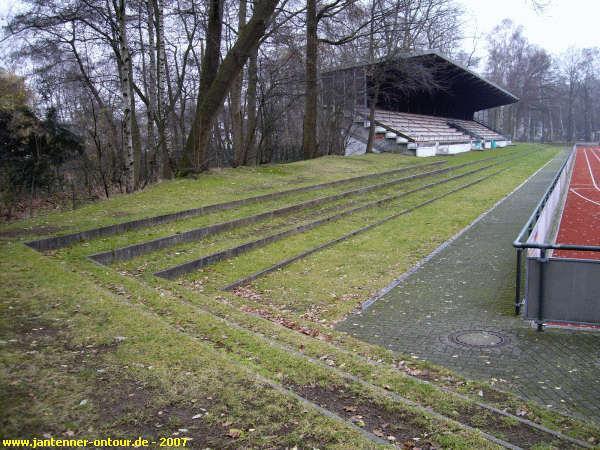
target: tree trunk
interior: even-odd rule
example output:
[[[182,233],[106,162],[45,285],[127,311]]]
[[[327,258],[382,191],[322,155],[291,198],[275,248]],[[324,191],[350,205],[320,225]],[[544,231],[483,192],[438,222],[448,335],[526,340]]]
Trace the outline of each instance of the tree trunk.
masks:
[[[591,112],[591,99],[589,94],[589,90],[586,85],[583,90],[584,104],[584,138],[586,142],[591,142],[591,116],[590,118]]]
[[[130,58],[129,54],[126,30],[126,15],[125,0],[118,0],[118,4],[116,4],[117,0],[113,0],[118,21],[119,27],[120,61],[118,61],[121,91],[123,106],[122,139],[124,146],[124,168],[126,192],[133,192],[135,188],[135,172],[134,155],[132,137],[132,116],[131,105]]]
[[[165,65],[164,69],[166,77],[167,95],[168,103],[166,123],[166,128],[169,145],[167,147],[168,151],[167,156],[169,164],[169,178],[172,178],[176,169],[176,165],[174,156],[175,148],[181,149],[183,145],[182,142],[182,138],[179,132],[177,115],[175,111],[176,102],[175,95],[176,95],[173,91],[170,72],[168,68],[168,61],[165,52],[163,59]]]
[[[230,89],[235,78],[239,74],[252,51],[265,33],[271,17],[278,3],[278,0],[262,0],[257,3],[252,17],[239,35],[235,43],[226,56],[214,79],[211,83],[209,89],[205,92],[201,90],[199,94],[199,106],[196,111],[194,123],[187,142],[184,155],[184,168],[190,168],[196,170],[206,169],[207,165],[206,153],[210,128]],[[200,102],[200,94],[204,94]]]
[[[558,106],[559,117],[559,122],[561,138],[564,139],[565,137],[565,128],[563,118],[562,108],[560,104]]]
[[[202,66],[195,118],[184,150],[182,165],[184,169],[204,170],[208,168],[209,158],[208,152],[209,134],[216,111],[209,117],[200,113],[206,100],[206,96],[218,72],[219,66],[222,31],[223,0],[210,0],[209,19],[206,40],[206,50],[202,62]],[[221,102],[217,108],[221,106]]]
[[[242,93],[243,71],[235,78],[231,92],[231,109],[233,152],[233,168],[245,164],[247,159],[245,152],[246,148],[243,141],[243,122],[242,99]],[[246,22],[247,4],[246,0],[240,0],[239,4],[238,27],[238,34],[242,30]]]
[[[131,58],[129,56],[128,61],[129,83],[130,91],[131,127],[132,141],[134,164],[134,182],[136,189],[140,184],[140,172],[141,150],[141,146],[140,131],[136,113],[134,93],[133,84],[132,86],[133,81],[131,78],[131,73],[133,73]]]
[[[549,119],[548,130],[548,135],[549,141],[551,144],[554,140],[554,133],[553,120],[552,111],[550,108],[548,112]]]
[[[378,100],[379,90],[379,83],[380,82],[376,81],[374,94],[370,104],[369,113],[369,132],[367,144],[366,149],[366,153],[373,153],[373,149],[375,133],[376,124],[375,123],[375,116],[376,104]]]
[[[567,116],[567,142],[572,142],[574,137],[573,114],[574,90],[573,83],[571,83],[569,87],[568,107]]]
[[[369,45],[369,49],[370,73],[371,77],[375,78],[375,89],[371,101],[369,109],[369,133],[365,153],[369,154],[373,152],[375,129],[375,112],[379,91],[379,78],[375,72],[376,71],[375,56],[375,19],[374,19],[376,4],[376,0],[372,0],[370,11],[370,16],[371,20],[370,24]]]
[[[144,181],[144,185],[149,181],[148,158],[148,150],[154,146],[155,137],[154,136],[154,119],[149,99],[150,95],[148,70],[148,66],[146,60],[146,49],[143,38],[143,29],[148,28],[149,37],[152,31],[150,27],[144,27],[142,23],[143,14],[142,11],[142,7],[148,7],[148,3],[139,3],[139,20],[138,24],[139,40],[141,44],[141,50],[140,54],[142,63],[142,76],[144,95],[146,99],[145,103],[146,111],[146,148],[142,155],[141,165],[140,178],[143,173]],[[148,14],[146,24],[150,23],[149,15]],[[152,46],[149,46],[149,53],[152,54]]]
[[[160,154],[160,169],[161,177],[168,180],[174,176],[169,162],[172,141],[167,124],[168,117],[167,94],[167,81],[166,73],[167,69],[165,43],[163,7],[162,0],[153,0],[154,13],[156,29],[157,77],[158,103],[157,107]]]
[[[152,177],[156,174],[160,164],[160,157],[158,153],[158,144],[154,132],[154,124],[157,123],[157,84],[156,79],[157,75],[156,58],[156,47],[154,33],[155,33],[153,0],[146,0],[147,16],[147,27],[149,47],[149,60],[148,81],[148,100],[147,104],[148,114],[150,118],[150,122],[148,125],[148,144],[152,152],[150,156]]]
[[[307,0],[306,19],[306,58],[305,69],[306,85],[305,108],[303,124],[303,153],[305,159],[316,158],[318,150],[317,134],[318,112],[318,39],[317,0]]]
[[[253,50],[250,56],[248,66],[247,110],[247,115],[245,147],[246,164],[251,165],[258,165],[256,139],[256,132],[258,128],[257,107],[257,95],[258,73],[258,44]]]

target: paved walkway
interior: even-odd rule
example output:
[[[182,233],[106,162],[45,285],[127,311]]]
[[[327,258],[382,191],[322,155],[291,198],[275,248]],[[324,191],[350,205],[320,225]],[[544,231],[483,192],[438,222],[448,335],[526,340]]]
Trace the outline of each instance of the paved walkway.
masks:
[[[445,366],[471,378],[496,379],[500,388],[512,390],[521,396],[600,424],[600,332],[551,329],[538,333],[522,318],[514,316],[514,296],[515,252],[511,244],[567,155],[563,152],[521,188],[495,208],[486,216],[363,312],[350,315],[338,328],[366,341]],[[460,334],[470,330],[483,330],[488,333]],[[485,347],[480,344],[494,344],[502,340],[501,346]]]

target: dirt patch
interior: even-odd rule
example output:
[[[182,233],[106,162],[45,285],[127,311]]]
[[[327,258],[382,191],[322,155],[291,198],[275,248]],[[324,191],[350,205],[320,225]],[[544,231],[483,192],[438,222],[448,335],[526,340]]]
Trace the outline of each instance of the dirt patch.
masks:
[[[455,420],[491,434],[522,448],[528,448],[545,443],[547,444],[558,445],[558,448],[580,448],[577,446],[571,445],[567,442],[556,438],[549,434],[536,429],[528,425],[495,413],[475,405],[461,406],[456,409],[458,416]]]
[[[97,384],[98,388],[95,400],[101,407],[98,421],[105,426],[109,425],[115,432],[115,436],[122,436],[127,439],[140,436],[150,440],[157,440],[161,437],[186,438],[192,438],[186,444],[186,448],[226,448],[235,447],[233,438],[227,435],[228,431],[219,424],[210,423],[206,419],[206,410],[175,403],[169,405],[158,407],[153,404],[153,399],[162,394],[152,387],[131,379],[121,379],[114,376],[98,379]]]
[[[292,320],[288,319],[280,314],[274,313],[258,308],[253,308],[243,305],[239,308],[246,312],[279,324],[284,327],[298,332],[314,338],[318,338],[322,340],[327,340],[328,337],[315,328],[310,327]],[[242,296],[248,292],[248,288],[242,287],[237,289],[233,292],[237,295]]]
[[[406,448],[418,447],[424,449],[438,448],[436,443],[428,437],[428,432],[423,426],[422,416],[390,409],[384,406],[359,397],[349,389],[333,386],[324,387],[314,384],[298,385],[288,380],[285,385],[300,395],[334,412],[348,420],[384,439],[389,440]],[[579,448],[574,445],[531,427],[526,424],[510,419],[473,405],[456,408],[457,416],[453,418],[459,422],[481,430],[523,448],[530,448],[544,443],[562,448]]]
[[[140,436],[157,441],[161,437],[189,437],[193,440],[186,443],[186,448],[234,448],[236,440],[226,434],[229,430],[206,420],[205,413],[201,408],[194,408],[192,404],[175,403],[164,405],[166,394],[146,381],[136,381],[105,361],[104,356],[117,350],[122,341],[118,340],[104,344],[72,344],[57,325],[30,312],[25,314],[14,308],[11,332],[1,346],[16,357],[15,362],[6,368],[6,384],[0,383],[0,410],[9,411],[0,421],[0,428],[12,434],[29,437],[51,436],[57,439],[74,437],[87,438],[135,439]],[[85,402],[74,406],[53,408],[44,399],[54,396],[62,402],[68,392]],[[156,406],[157,399],[162,399],[162,406]],[[46,410],[45,416],[39,415],[39,410]]]
[[[349,389],[336,386],[330,386],[324,387],[316,384],[298,385],[288,379],[284,384],[289,388],[302,396],[335,413],[349,421],[389,442],[394,443],[403,448],[435,449],[439,446],[428,438],[428,433],[419,422],[423,423],[422,416],[417,415],[407,412],[389,409],[382,405],[360,398]]]
[[[59,328],[52,322],[31,314],[31,315],[20,314],[18,310],[12,308],[11,327],[10,331],[18,335],[19,342],[23,344],[28,344],[33,341],[39,341],[55,339],[59,332]]]
[[[484,387],[482,390],[483,394],[483,398],[485,402],[496,404],[502,404],[510,400],[510,396],[506,393],[492,389],[486,388]]]

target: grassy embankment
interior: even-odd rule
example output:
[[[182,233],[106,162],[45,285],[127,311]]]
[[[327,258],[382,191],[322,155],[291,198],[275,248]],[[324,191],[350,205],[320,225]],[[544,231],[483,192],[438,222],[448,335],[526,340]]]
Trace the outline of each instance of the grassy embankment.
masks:
[[[162,183],[134,195],[118,197],[73,211],[0,227],[2,318],[0,322],[2,394],[2,437],[126,437],[191,436],[193,446],[299,446],[361,448],[375,445],[365,435],[297,400],[265,380],[294,391],[386,440],[401,442],[415,439],[450,448],[479,448],[492,446],[478,434],[383,395],[376,387],[399,394],[448,417],[482,429],[501,438],[526,439],[511,420],[490,418],[467,402],[402,375],[406,373],[469,395],[485,391],[485,400],[510,411],[527,411],[528,418],[587,440],[599,432],[596,427],[568,419],[493,390],[485,383],[469,382],[445,370],[358,341],[329,327],[491,206],[557,153],[557,148],[523,145],[496,153],[519,151],[523,157],[505,164],[509,170],[257,280],[250,286],[230,294],[219,290],[225,284],[497,170],[498,166],[333,222],[170,281],[154,278],[152,272],[450,176],[444,175],[414,181],[241,228],[104,267],[85,259],[86,255],[389,180],[419,171],[299,194],[84,243],[42,255],[22,245],[25,239],[68,232],[281,190],[422,163],[414,158],[386,154],[347,158],[331,157],[278,166],[214,171],[195,180],[178,180]],[[448,166],[491,156],[482,152],[449,157]],[[462,173],[481,167],[484,163],[453,172]],[[342,371],[369,383],[341,376]]]

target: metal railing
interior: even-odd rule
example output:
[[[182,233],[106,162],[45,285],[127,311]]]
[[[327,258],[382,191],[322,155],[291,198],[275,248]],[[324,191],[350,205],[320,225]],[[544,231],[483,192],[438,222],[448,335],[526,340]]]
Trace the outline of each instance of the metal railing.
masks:
[[[521,294],[522,254],[525,249],[536,249],[540,251],[539,257],[536,258],[540,264],[539,273],[539,298],[538,317],[536,321],[538,331],[543,331],[544,320],[543,316],[544,310],[544,264],[548,262],[547,252],[551,250],[600,251],[600,246],[527,242],[535,226],[550,198],[558,184],[561,176],[568,166],[572,157],[574,157],[577,146],[583,144],[575,144],[570,153],[547,189],[522,229],[513,243],[513,247],[517,248],[515,291],[515,315],[519,315],[521,307],[525,304],[526,298],[521,299]]]

